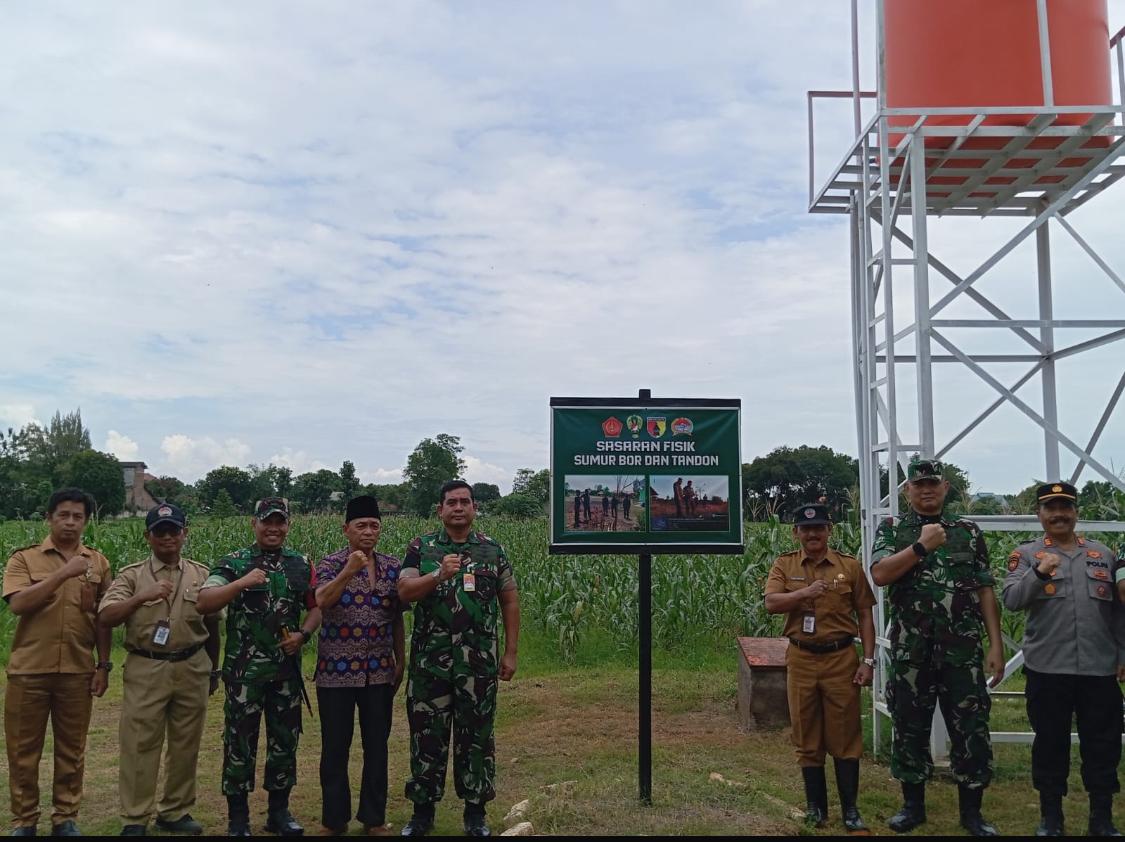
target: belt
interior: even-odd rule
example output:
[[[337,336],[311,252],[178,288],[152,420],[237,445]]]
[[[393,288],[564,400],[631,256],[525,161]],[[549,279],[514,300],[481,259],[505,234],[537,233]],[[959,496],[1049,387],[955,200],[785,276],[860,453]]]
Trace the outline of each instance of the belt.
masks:
[[[814,654],[826,654],[838,651],[848,647],[854,645],[854,636],[849,636],[833,642],[827,643],[817,643],[801,641],[794,638],[789,638],[789,642],[800,650],[807,651]]]
[[[167,652],[156,652],[140,649],[133,649],[127,650],[130,654],[134,654],[151,659],[177,662],[186,660],[191,657],[202,649],[204,644],[200,643],[188,648]]]

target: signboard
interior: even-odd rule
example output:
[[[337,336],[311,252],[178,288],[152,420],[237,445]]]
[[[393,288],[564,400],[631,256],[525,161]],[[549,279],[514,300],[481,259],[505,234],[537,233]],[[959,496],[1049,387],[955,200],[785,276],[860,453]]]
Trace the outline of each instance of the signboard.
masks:
[[[741,553],[743,549],[740,438],[740,400],[624,398],[551,398],[551,553],[671,553],[676,552]]]

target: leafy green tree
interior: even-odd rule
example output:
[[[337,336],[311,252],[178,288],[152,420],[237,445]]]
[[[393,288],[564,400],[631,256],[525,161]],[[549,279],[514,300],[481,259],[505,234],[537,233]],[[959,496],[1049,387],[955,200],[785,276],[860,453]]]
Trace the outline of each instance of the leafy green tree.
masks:
[[[196,490],[203,505],[213,510],[219,491],[225,490],[236,508],[242,513],[249,513],[257,497],[255,495],[259,485],[249,471],[231,466],[222,466],[212,470],[196,483]]]
[[[407,491],[407,509],[413,513],[424,516],[432,514],[439,499],[441,486],[444,482],[463,477],[465,463],[460,457],[463,448],[458,437],[443,433],[433,438],[424,438],[409,456],[403,473]]]
[[[332,493],[340,490],[340,477],[334,472],[328,469],[320,470],[299,475],[294,482],[291,498],[299,504],[303,512],[318,512],[327,511],[330,507]]]
[[[763,520],[774,513],[787,520],[798,506],[824,497],[835,521],[841,519],[850,500],[850,490],[859,482],[857,461],[848,455],[837,452],[826,446],[815,447],[804,445],[795,448],[782,446],[742,466],[743,486],[748,509],[756,520]]]
[[[550,472],[548,468],[536,471],[526,468],[517,469],[516,474],[513,480],[512,494],[526,494],[536,500],[542,505],[548,502],[550,494]]]
[[[83,450],[70,457],[59,469],[60,485],[78,487],[92,495],[95,499],[97,514],[102,517],[115,515],[121,512],[124,507],[126,495],[122,468],[119,462],[113,455],[92,450]]]
[[[495,514],[518,518],[534,518],[543,514],[543,503],[530,493],[524,492],[514,492],[499,499],[489,504],[489,512]]]
[[[188,486],[177,478],[170,476],[162,476],[145,483],[145,489],[156,501],[182,505],[179,501],[184,496]]]
[[[346,502],[357,495],[362,485],[356,474],[354,463],[346,459],[342,465],[339,475],[340,484],[339,489],[342,493],[342,498],[340,506],[341,511],[346,504]]]
[[[404,510],[407,502],[407,486],[403,483],[396,484],[369,484],[362,487],[362,493],[375,497],[380,503],[381,511],[385,514],[392,510],[388,508],[393,506],[395,510]]]
[[[472,484],[472,491],[474,499],[478,504],[486,504],[501,498],[500,488],[495,484],[479,482]]]
[[[213,502],[210,508],[210,514],[215,517],[225,518],[239,515],[239,512],[234,503],[230,494],[227,489],[224,487],[218,489],[213,499]]]

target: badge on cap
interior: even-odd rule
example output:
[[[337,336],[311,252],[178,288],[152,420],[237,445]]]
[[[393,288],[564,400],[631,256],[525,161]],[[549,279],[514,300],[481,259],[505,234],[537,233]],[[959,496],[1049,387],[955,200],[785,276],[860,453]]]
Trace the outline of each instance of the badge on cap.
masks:
[[[1063,490],[1061,485],[1056,484],[1052,486],[1052,489],[1051,489],[1053,493],[1061,493]]]
[[[803,513],[806,519],[811,519],[815,517],[816,513],[814,509],[810,508],[806,508]]]
[[[167,517],[172,515],[172,509],[167,506],[163,506],[157,510],[157,515],[160,517]]]

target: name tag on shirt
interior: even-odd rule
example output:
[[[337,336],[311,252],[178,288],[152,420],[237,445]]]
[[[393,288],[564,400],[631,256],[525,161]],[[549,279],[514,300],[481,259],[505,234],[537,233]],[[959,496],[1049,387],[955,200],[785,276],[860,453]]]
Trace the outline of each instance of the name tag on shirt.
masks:
[[[471,573],[465,573],[463,576],[463,590],[467,592],[475,592],[476,589],[475,584],[475,574]]]

